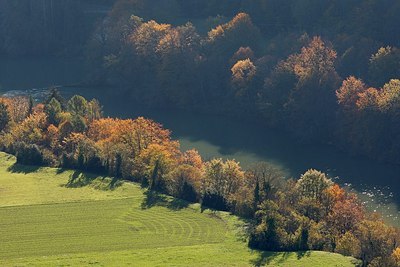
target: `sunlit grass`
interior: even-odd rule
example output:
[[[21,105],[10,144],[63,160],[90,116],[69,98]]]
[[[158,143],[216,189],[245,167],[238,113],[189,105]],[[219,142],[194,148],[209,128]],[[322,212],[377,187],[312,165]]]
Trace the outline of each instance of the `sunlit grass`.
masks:
[[[352,259],[336,254],[322,252],[280,253],[261,252],[249,250],[244,239],[244,223],[236,217],[226,213],[207,211],[201,212],[199,204],[191,204],[163,195],[147,192],[134,183],[124,183],[112,190],[108,189],[112,179],[74,172],[48,168],[37,168],[14,165],[15,158],[0,152],[0,266],[85,266],[90,265],[107,266],[244,266],[268,264],[272,266],[353,266]],[[71,177],[81,182],[71,184]]]

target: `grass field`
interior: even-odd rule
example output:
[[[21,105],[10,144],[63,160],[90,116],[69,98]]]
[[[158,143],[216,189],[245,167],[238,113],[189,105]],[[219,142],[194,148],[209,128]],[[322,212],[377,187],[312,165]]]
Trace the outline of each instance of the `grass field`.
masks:
[[[243,235],[244,223],[236,217],[223,212],[201,211],[199,204],[191,204],[166,196],[147,192],[135,184],[123,183],[110,190],[111,179],[102,177],[88,176],[78,172],[47,168],[38,168],[15,165],[15,158],[0,152],[0,266],[249,266],[253,265],[286,266],[354,266],[354,259],[336,254],[322,252],[276,253],[253,251],[248,249]],[[71,184],[71,177],[75,182]]]

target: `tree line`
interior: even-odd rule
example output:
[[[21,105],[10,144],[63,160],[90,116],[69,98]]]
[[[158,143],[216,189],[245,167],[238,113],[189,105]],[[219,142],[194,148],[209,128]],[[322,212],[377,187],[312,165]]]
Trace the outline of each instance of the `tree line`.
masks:
[[[310,169],[297,179],[288,179],[280,170],[265,162],[257,163],[244,170],[236,160],[211,159],[205,162],[196,150],[181,151],[179,142],[171,139],[169,131],[154,121],[140,117],[135,119],[103,118],[101,103],[94,99],[89,101],[77,94],[66,101],[56,90],[52,90],[44,103],[35,104],[32,98],[23,97],[5,98],[0,99],[0,150],[16,155],[18,164],[49,166],[78,169],[111,176],[118,180],[128,180],[136,182],[149,189],[165,193],[192,202],[200,202],[203,207],[229,211],[242,217],[251,219],[249,238],[249,246],[253,248],[277,251],[322,250],[340,253],[362,259],[364,264],[370,266],[400,266],[400,230],[385,224],[379,214],[367,212],[361,202],[354,193],[347,192],[323,173]],[[70,181],[77,184],[81,181]]]

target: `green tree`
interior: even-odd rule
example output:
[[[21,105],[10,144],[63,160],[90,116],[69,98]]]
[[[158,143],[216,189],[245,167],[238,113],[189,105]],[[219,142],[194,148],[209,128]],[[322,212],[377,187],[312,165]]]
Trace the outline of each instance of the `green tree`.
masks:
[[[60,103],[57,99],[53,97],[46,105],[45,103],[45,113],[47,114],[47,118],[49,123],[57,126],[60,122],[60,113],[62,112],[62,108]]]
[[[61,105],[62,110],[64,110],[66,109],[66,105],[65,100],[61,95],[57,88],[51,88],[45,101],[44,102],[45,105],[49,103],[53,98],[58,101]]]
[[[10,121],[10,116],[7,105],[4,102],[0,101],[0,132],[4,130],[6,130],[5,129]]]
[[[69,113],[70,112],[74,115],[78,115],[82,117],[85,117],[87,114],[88,109],[88,105],[87,100],[83,97],[78,95],[74,95],[68,102],[67,105]]]
[[[87,117],[90,122],[94,121],[92,120],[97,120],[101,118],[102,118],[103,114],[102,107],[100,103],[97,99],[93,99],[88,103],[87,108]]]
[[[74,132],[78,132],[81,133],[86,131],[87,127],[86,119],[83,117],[77,114],[73,114],[71,120],[72,127]]]

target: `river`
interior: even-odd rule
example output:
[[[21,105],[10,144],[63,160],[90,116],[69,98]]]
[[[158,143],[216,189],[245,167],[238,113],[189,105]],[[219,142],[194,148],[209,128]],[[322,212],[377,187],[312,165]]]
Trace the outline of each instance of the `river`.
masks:
[[[76,93],[82,94],[86,97],[97,97],[104,106],[105,116],[130,117],[145,116],[159,122],[172,131],[173,137],[180,141],[182,149],[196,148],[205,159],[217,157],[237,159],[244,168],[257,161],[267,161],[284,170],[288,177],[296,178],[308,169],[313,168],[323,171],[330,175],[336,182],[357,192],[362,200],[371,211],[375,210],[383,214],[385,220],[400,227],[400,166],[381,163],[367,158],[352,156],[327,145],[309,145],[299,144],[289,136],[278,131],[269,129],[253,122],[228,119],[224,116],[208,115],[177,111],[148,109],[134,105],[127,101],[122,100],[127,98],[122,93],[118,94],[113,90],[99,89],[61,88],[64,95],[69,96]],[[0,93],[23,94],[28,90],[37,94],[41,90],[31,90],[55,85],[68,85],[78,83],[84,79],[84,68],[80,60],[30,59],[19,60],[11,59],[0,60]]]

